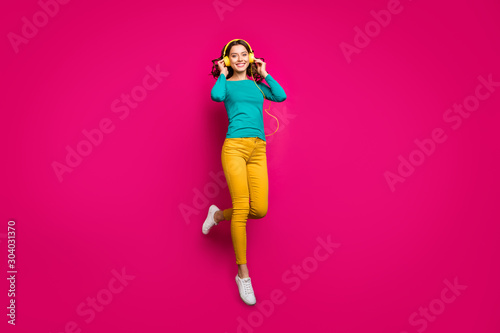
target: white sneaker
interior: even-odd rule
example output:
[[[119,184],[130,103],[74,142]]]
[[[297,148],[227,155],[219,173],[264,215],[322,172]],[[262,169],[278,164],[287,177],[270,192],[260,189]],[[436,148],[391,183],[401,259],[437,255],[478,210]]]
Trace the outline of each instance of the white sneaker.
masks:
[[[208,234],[210,229],[215,225],[217,225],[219,224],[215,222],[214,217],[215,212],[216,212],[219,210],[217,206],[213,205],[212,204],[209,208],[208,214],[206,219],[202,227],[202,233],[206,235],[207,234]]]
[[[256,300],[254,292],[252,286],[251,282],[251,278],[249,277],[242,279],[237,275],[236,276],[236,282],[238,286],[240,296],[243,301],[248,305],[254,305],[256,304]]]

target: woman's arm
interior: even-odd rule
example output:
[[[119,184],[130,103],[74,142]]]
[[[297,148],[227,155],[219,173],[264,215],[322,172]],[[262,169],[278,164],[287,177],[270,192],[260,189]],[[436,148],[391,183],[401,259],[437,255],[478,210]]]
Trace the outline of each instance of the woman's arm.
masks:
[[[264,77],[266,81],[269,85],[269,87],[261,82],[259,83],[258,84],[262,91],[264,92],[266,99],[276,102],[280,102],[285,101],[287,97],[285,92],[281,86],[279,84],[269,73],[265,73]]]
[[[221,73],[211,91],[211,98],[213,101],[220,102],[224,101],[226,97],[226,77],[224,73]]]

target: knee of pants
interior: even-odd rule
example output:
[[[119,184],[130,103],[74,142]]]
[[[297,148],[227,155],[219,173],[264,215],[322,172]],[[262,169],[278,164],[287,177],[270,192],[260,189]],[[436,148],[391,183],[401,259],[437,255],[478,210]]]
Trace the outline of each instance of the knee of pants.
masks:
[[[267,205],[261,205],[259,206],[252,206],[250,210],[250,213],[258,219],[265,217],[267,213],[268,208]]]

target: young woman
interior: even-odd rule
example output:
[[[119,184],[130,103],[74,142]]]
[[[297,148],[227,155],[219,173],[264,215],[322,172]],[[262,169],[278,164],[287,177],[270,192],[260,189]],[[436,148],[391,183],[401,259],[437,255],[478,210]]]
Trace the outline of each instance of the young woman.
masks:
[[[277,82],[266,70],[266,63],[262,60],[253,57],[253,52],[247,42],[239,38],[228,43],[221,52],[221,57],[213,60],[212,74],[217,80],[211,92],[211,99],[218,102],[224,102],[229,120],[229,124],[221,154],[222,165],[232,200],[232,207],[221,211],[215,204],[209,207],[208,215],[202,227],[202,233],[207,234],[212,227],[222,221],[231,221],[231,235],[239,272],[235,277],[240,296],[247,305],[254,305],[256,300],[248,270],[246,256],[246,225],[247,219],[259,219],[267,215],[268,203],[268,181],[266,147],[266,141],[263,122],[263,110],[264,94],[266,99],[280,103],[286,99],[286,94],[282,88]],[[261,82],[264,78],[270,87]]]

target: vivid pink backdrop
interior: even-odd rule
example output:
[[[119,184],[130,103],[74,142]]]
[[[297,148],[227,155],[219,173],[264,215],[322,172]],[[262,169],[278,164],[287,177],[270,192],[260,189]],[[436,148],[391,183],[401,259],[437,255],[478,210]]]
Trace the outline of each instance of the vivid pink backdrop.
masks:
[[[62,4],[22,0],[2,4],[1,122],[2,158],[0,238],[2,276],[7,276],[7,221],[16,221],[16,327],[7,323],[8,285],[4,277],[1,286],[1,332],[291,332],[500,332],[499,198],[500,8],[498,1],[339,1],[306,2],[225,0],[209,1],[72,1]],[[220,155],[228,124],[224,106],[209,99],[215,80],[209,75],[212,63],[226,43],[235,37],[247,40],[288,95],[286,102],[272,103],[270,112],[280,120],[279,130],[268,138],[269,210],[265,219],[248,221],[248,264],[258,304],[250,308],[240,300],[234,278],[237,272],[228,221],[202,236],[201,227],[210,203],[226,209],[232,203],[222,173]],[[67,146],[87,154],[59,179],[54,169],[54,161],[67,166]],[[267,135],[276,129],[275,119],[264,113]],[[449,108],[464,102],[475,111],[456,113]],[[138,101],[127,108],[121,97],[132,94]],[[336,246],[328,252],[321,244],[329,239]],[[429,144],[435,128],[442,142]],[[94,133],[94,144],[86,142],[85,130]],[[415,139],[427,143],[419,152]],[[162,72],[154,79],[147,74],[154,70]],[[95,129],[107,130],[100,138]]]

